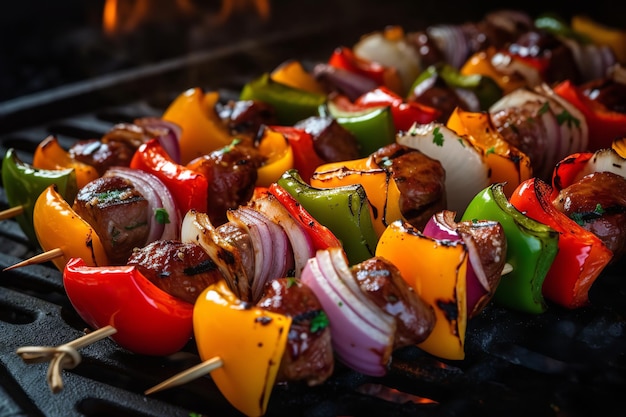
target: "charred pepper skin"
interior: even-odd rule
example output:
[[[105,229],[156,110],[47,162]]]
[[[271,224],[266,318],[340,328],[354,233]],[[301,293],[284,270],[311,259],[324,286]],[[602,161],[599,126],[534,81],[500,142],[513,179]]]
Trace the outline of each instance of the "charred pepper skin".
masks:
[[[48,186],[55,185],[57,191],[68,203],[72,203],[78,191],[75,169],[70,168],[54,170],[39,169],[21,160],[14,148],[9,148],[2,161],[2,181],[10,207],[22,207],[23,211],[16,219],[22,230],[33,245],[38,245],[37,239],[33,223],[34,206],[37,199]]]
[[[468,221],[479,219],[498,221],[504,229],[507,241],[507,263],[511,265],[513,270],[502,277],[494,295],[494,301],[506,307],[523,312],[534,314],[544,313],[548,306],[543,295],[542,288],[547,274],[558,252],[559,233],[552,228],[529,217],[514,207],[505,196],[503,183],[494,183],[475,196],[463,214],[461,220]]]
[[[211,372],[211,377],[225,398],[236,408],[247,416],[261,416],[265,414],[270,397],[287,344],[289,331],[292,321],[291,317],[267,310],[240,300],[229,288],[224,279],[206,288],[197,299],[193,311],[193,324],[194,334],[200,357],[204,362],[217,357],[223,361],[223,366]]]
[[[468,316],[467,305],[467,286],[466,282],[469,253],[465,244],[460,241],[434,239],[425,235],[403,220],[397,220],[389,225],[381,237],[375,255],[386,259],[398,268],[404,280],[428,303],[433,307],[436,319],[435,325],[430,335],[418,346],[425,351],[442,358],[461,361],[465,356],[464,350]]]
[[[371,216],[371,211],[364,188],[361,184],[356,184],[332,188],[319,188],[313,187],[306,183],[295,170],[287,170],[276,183],[290,194],[319,222],[327,227],[342,243],[350,264],[356,264],[372,257],[374,253],[378,239]]]

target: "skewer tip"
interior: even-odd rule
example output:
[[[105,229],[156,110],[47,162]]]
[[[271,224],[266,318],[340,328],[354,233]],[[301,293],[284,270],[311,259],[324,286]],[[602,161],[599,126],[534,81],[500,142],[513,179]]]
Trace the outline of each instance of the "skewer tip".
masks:
[[[63,256],[63,252],[61,248],[57,248],[47,251],[7,267],[2,270],[7,271],[18,268],[22,267],[36,264],[40,264],[54,259]]]
[[[170,388],[181,385],[185,383],[210,373],[214,370],[223,366],[223,362],[221,358],[217,357],[214,357],[175,375],[145,391],[144,394],[147,395]]]
[[[12,218],[17,216],[23,213],[24,209],[22,205],[18,205],[20,206],[11,207],[11,208],[0,211],[0,220],[4,220]]]

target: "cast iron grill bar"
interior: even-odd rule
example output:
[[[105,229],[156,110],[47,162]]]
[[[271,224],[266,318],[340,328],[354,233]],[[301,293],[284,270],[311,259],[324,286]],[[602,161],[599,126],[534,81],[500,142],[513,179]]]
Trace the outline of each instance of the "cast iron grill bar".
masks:
[[[565,416],[610,415],[621,400],[612,394],[626,385],[626,284],[623,262],[607,269],[592,291],[593,307],[567,312],[553,305],[545,315],[529,316],[491,306],[469,324],[467,335],[467,358],[463,361],[441,361],[413,347],[396,352],[388,376],[377,378],[364,376],[339,365],[331,379],[318,388],[296,384],[276,385],[271,398],[268,416],[453,416],[495,416],[508,415]],[[200,361],[192,342],[177,354],[164,358],[143,357],[124,351],[107,339],[81,350],[83,360],[78,367],[63,372],[65,388],[60,394],[51,394],[45,382],[47,364],[27,365],[14,353],[18,347],[29,345],[60,345],[81,336],[86,326],[73,310],[63,291],[60,272],[48,263],[1,273],[0,284],[0,415],[33,416],[188,416],[193,412],[209,416],[238,416],[208,377],[147,397],[142,394],[144,390]],[[103,89],[84,87],[77,95],[72,88],[58,97],[45,96],[45,100],[2,109],[5,119],[16,117],[13,127],[2,126],[0,152],[14,146],[24,161],[30,161],[37,144],[49,134],[57,135],[62,144],[68,145],[79,139],[99,137],[117,122],[129,122],[138,117],[161,114],[165,106],[182,88],[180,82],[170,84],[167,90],[153,88],[171,80],[171,68],[167,66],[165,75],[142,69],[129,76],[109,79]],[[210,77],[190,77],[196,85],[234,88],[277,63],[277,54],[254,64],[247,53],[233,50],[234,57],[227,54],[202,60],[200,69],[177,67],[174,73],[191,72],[197,74],[211,66]],[[15,221],[0,221],[0,268],[4,268],[37,253],[28,243]],[[150,79],[147,91],[109,101],[101,98],[126,88],[128,81],[138,85],[143,75]],[[0,209],[7,208],[6,195],[0,189]],[[232,62],[246,62],[246,67],[232,67]],[[283,51],[284,58],[294,57],[294,51]],[[316,45],[326,53],[329,47]],[[52,106],[61,109],[48,112]]]

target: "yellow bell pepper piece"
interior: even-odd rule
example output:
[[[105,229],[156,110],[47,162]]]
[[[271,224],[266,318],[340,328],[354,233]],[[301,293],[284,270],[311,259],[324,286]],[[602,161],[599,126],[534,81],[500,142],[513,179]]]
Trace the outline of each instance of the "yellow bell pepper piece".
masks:
[[[524,153],[504,140],[502,136],[496,129],[491,120],[489,113],[485,112],[472,112],[463,110],[457,107],[449,118],[446,126],[460,135],[465,137],[477,148],[481,150],[490,169],[490,183],[506,183],[504,189],[505,195],[510,196],[519,184],[533,176],[530,158]]]
[[[201,88],[191,88],[180,94],[169,106],[162,115],[163,119],[177,124],[183,129],[179,142],[181,154],[181,163],[184,165],[196,158],[228,145],[233,139],[229,131],[219,118],[215,110],[215,106],[219,99],[219,93],[214,91],[205,93]]]
[[[574,31],[582,34],[588,37],[597,45],[605,45],[611,48],[619,62],[626,63],[626,30],[610,27],[602,24],[594,20],[587,16],[579,15],[574,15],[571,21],[571,27]]]
[[[425,351],[442,359],[461,360],[465,357],[464,349],[467,321],[466,280],[467,264],[469,257],[467,247],[462,242],[441,241],[427,237],[405,222],[399,220],[390,224],[381,237],[377,246],[376,255],[387,259],[398,268],[404,280],[428,303],[434,307],[436,318],[436,322],[432,332],[426,340],[417,345]]]
[[[100,176],[96,169],[90,165],[78,161],[71,157],[66,150],[62,148],[55,136],[47,136],[37,147],[34,153],[32,166],[36,168],[52,170],[74,168],[76,175],[77,187],[80,189],[90,182],[96,179]]]
[[[223,366],[211,372],[211,377],[221,392],[232,405],[247,416],[261,416],[265,413],[270,396],[285,349],[292,318],[265,310],[241,301],[230,290],[223,279],[205,289],[198,298],[194,306],[193,317],[194,334],[201,359],[205,361],[218,357],[222,360]]]
[[[87,266],[104,266],[109,265],[108,257],[101,242],[99,237],[90,225],[76,213],[65,199],[56,191],[55,186],[51,184],[36,200],[33,211],[33,224],[38,241],[44,252],[59,248],[62,252],[62,256],[56,257],[52,261],[59,270],[63,271],[67,262],[71,258],[82,258]]]
[[[273,70],[270,77],[273,81],[287,85],[291,87],[319,94],[326,94],[326,92],[320,83],[315,78],[312,74],[305,70],[301,62],[297,60],[291,59],[284,62]]]
[[[486,50],[477,52],[470,57],[460,69],[460,74],[465,75],[471,75],[476,74],[488,77],[495,81],[502,90],[502,94],[505,95],[519,88],[526,86],[527,82],[521,75],[514,73],[510,74],[506,74],[500,71],[492,64],[491,60],[496,52],[495,48],[491,47]]]
[[[317,168],[310,181],[311,186],[319,188],[332,188],[355,184],[361,184],[365,190],[368,202],[370,203],[373,225],[378,237],[380,237],[389,224],[398,219],[403,219],[399,204],[400,192],[390,171],[379,166],[371,155],[370,157],[349,161],[338,162],[325,164]]]
[[[257,171],[257,180],[256,185],[260,187],[267,187],[278,180],[286,171],[294,167],[294,157],[293,150],[286,137],[281,133],[266,127],[260,142],[257,148],[260,154],[266,158],[265,162]]]

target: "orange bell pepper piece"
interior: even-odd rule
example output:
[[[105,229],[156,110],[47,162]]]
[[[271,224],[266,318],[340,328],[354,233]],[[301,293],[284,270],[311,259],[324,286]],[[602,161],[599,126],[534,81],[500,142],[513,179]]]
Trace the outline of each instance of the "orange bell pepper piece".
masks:
[[[185,164],[198,157],[208,154],[214,150],[221,148],[229,144],[233,139],[225,125],[221,121],[215,110],[215,106],[219,99],[219,93],[214,91],[205,93],[201,88],[191,88],[182,93],[171,103],[162,116],[163,119],[177,124],[183,129],[179,142],[181,154],[181,164]]]

